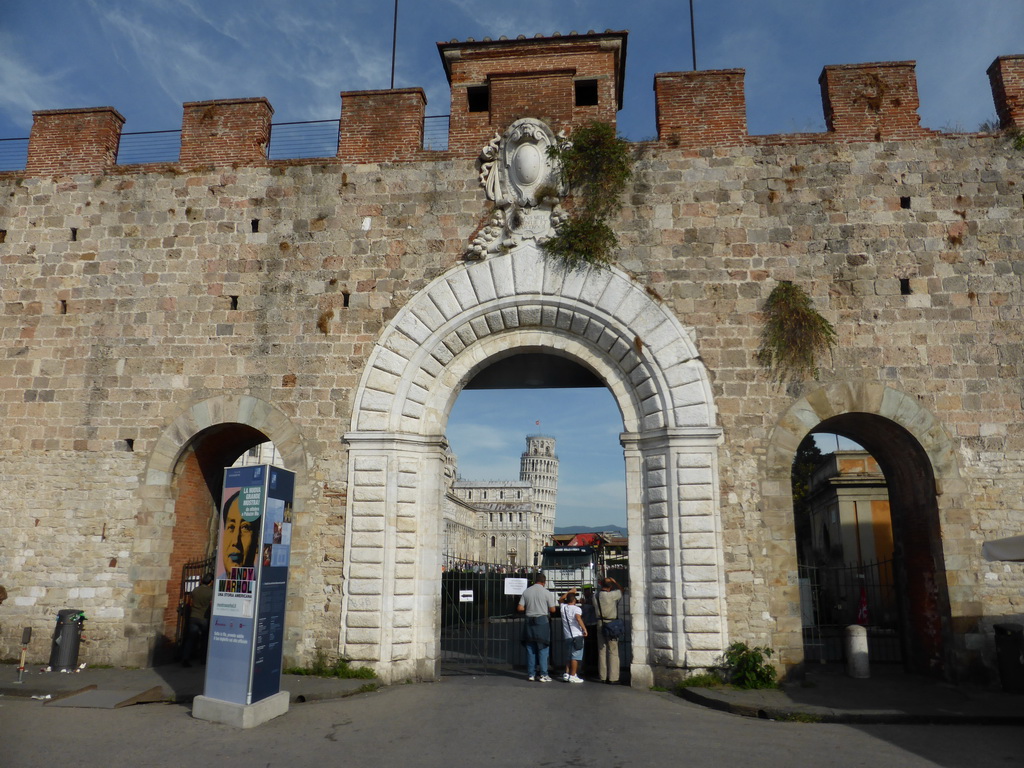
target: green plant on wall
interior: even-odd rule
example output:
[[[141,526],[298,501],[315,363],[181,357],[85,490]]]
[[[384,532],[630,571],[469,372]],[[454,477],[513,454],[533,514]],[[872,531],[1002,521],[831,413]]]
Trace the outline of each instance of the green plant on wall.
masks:
[[[778,382],[797,381],[816,377],[820,357],[830,351],[836,340],[835,331],[831,323],[817,312],[809,295],[801,287],[785,281],[777,284],[768,297],[763,308],[764,319],[759,348],[756,354],[757,361]]]
[[[573,203],[571,213],[555,235],[542,244],[543,250],[570,271],[590,266],[601,268],[611,264],[618,241],[608,222],[622,207],[621,197],[632,174],[633,158],[629,143],[617,136],[614,127],[607,123],[595,121],[576,128],[568,141],[548,148],[549,156],[560,163],[562,179],[567,187]]]

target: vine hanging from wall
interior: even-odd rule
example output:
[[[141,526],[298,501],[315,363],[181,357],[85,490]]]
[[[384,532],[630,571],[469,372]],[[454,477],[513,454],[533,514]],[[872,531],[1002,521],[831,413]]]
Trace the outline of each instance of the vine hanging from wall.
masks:
[[[760,346],[756,354],[757,362],[768,371],[771,377],[778,382],[794,382],[816,377],[818,372],[818,362],[825,353],[830,352],[836,341],[836,334],[832,325],[814,307],[812,299],[801,287],[784,280],[776,285],[768,297],[763,308],[764,322],[761,332]]]
[[[547,148],[548,156],[560,163],[562,181],[568,187],[572,202],[571,213],[554,235],[543,243],[542,249],[571,272],[589,266],[603,268],[613,263],[618,240],[608,221],[622,208],[622,195],[632,174],[634,158],[629,143],[617,136],[613,125],[595,120],[577,128],[571,133],[570,140]]]

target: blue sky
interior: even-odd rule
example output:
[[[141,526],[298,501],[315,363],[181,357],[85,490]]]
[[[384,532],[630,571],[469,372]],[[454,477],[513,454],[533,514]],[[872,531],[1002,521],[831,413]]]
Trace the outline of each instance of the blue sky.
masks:
[[[386,88],[390,82],[393,2],[382,0],[3,0],[0,16],[0,139],[29,135],[32,110],[110,105],[126,116],[126,132],[180,128],[183,101],[260,96],[269,98],[279,122],[337,118],[340,108],[339,91]],[[972,130],[995,115],[985,70],[997,55],[1024,53],[1024,1],[1007,0],[694,0],[699,69],[745,68],[749,126],[752,134],[824,129],[817,79],[824,65],[893,60],[916,60],[923,122],[927,127]],[[448,113],[448,93],[435,42],[442,40],[629,29],[625,104],[619,127],[628,139],[654,136],[652,77],[657,72],[686,70],[692,65],[687,0],[516,0],[400,0],[396,86],[422,86],[428,94],[428,114]]]
[[[179,129],[183,101],[266,96],[275,109],[275,123],[338,118],[341,91],[389,87],[394,4],[388,0],[3,0],[0,9],[0,139],[28,136],[34,110],[110,105],[126,116],[125,132]],[[695,0],[698,69],[745,68],[749,130],[756,134],[824,130],[818,77],[826,64],[916,60],[923,126],[936,129],[969,131],[995,116],[986,70],[996,56],[1024,53],[1024,0]],[[618,120],[621,133],[635,141],[654,136],[653,74],[691,68],[689,9],[687,0],[516,0],[400,0],[395,86],[425,88],[429,115],[448,113],[448,90],[435,43],[442,40],[612,30],[629,30],[624,108]],[[618,439],[622,421],[606,390],[535,391],[463,393],[452,414],[448,433],[466,479],[514,479],[527,434],[539,430],[557,438],[561,465],[558,525],[624,523],[623,459]]]

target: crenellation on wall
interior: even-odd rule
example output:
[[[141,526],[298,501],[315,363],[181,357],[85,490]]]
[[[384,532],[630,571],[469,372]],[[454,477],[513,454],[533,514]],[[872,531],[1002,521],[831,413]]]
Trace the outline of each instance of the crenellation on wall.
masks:
[[[421,88],[341,92],[342,106],[338,157],[348,163],[376,163],[414,160],[422,156],[422,150],[426,96]]]
[[[273,109],[266,98],[251,98],[190,102],[184,103],[179,164],[186,168],[205,165],[216,166],[245,164],[250,165],[266,161],[270,137]]]
[[[1000,129],[1024,129],[1024,55],[998,57],[987,70],[993,95]]]
[[[659,142],[675,148],[690,149],[720,145],[739,145],[747,142],[747,130],[744,85],[744,69],[665,73],[656,75],[654,81],[657,133]]]
[[[124,118],[112,107],[47,110],[33,112],[33,126],[30,136],[25,174],[31,176],[68,176],[78,174],[98,174],[115,166]]]

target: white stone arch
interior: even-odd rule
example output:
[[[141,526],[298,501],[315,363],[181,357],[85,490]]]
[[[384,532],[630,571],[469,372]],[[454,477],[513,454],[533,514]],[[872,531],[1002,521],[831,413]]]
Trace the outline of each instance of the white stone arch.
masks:
[[[626,464],[627,520],[631,541],[631,609],[634,685],[649,685],[656,667],[709,667],[726,644],[724,582],[718,495],[717,447],[720,437],[707,373],[688,332],[671,312],[619,269],[567,273],[547,262],[531,242],[504,255],[455,267],[420,291],[385,328],[371,354],[355,397],[349,443],[349,485],[341,649],[350,658],[372,666],[385,680],[436,677],[438,670],[439,549],[443,527],[441,521],[443,441],[448,414],[461,389],[482,369],[507,355],[536,351],[566,357],[591,370],[609,387],[623,417]]]
[[[285,467],[296,473],[294,508],[297,517],[292,541],[297,542],[304,538],[301,531],[305,503],[308,497],[307,456],[299,430],[280,409],[260,399],[245,395],[221,395],[195,402],[184,410],[162,430],[149,454],[139,489],[138,534],[135,539],[132,558],[133,599],[127,610],[128,616],[129,663],[140,666],[149,665],[154,642],[162,630],[163,607],[155,599],[164,594],[170,573],[170,547],[175,521],[175,503],[173,484],[176,465],[190,442],[203,431],[219,425],[242,424],[262,432],[277,448]],[[291,574],[294,581],[300,583],[301,575],[293,565]],[[293,564],[301,558],[295,558],[296,547],[293,542]]]

